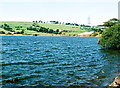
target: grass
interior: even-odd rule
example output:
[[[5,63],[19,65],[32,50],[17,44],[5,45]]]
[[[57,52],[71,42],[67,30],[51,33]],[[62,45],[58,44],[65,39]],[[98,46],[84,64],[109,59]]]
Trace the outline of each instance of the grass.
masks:
[[[29,30],[25,30],[25,33],[23,33],[29,35],[32,34],[48,34],[46,33],[38,32]]]
[[[79,29],[81,27],[76,26],[64,25],[59,24],[55,24],[43,23],[39,23],[39,25],[47,28],[56,29],[69,30]]]
[[[53,29],[65,30],[69,30],[71,32],[64,32],[63,34],[67,35],[71,34],[74,35],[79,34],[85,32],[89,32],[89,30],[81,29],[80,26],[65,25],[61,24],[57,24],[43,23],[37,23],[38,25],[46,28]],[[32,26],[33,22],[0,22],[0,25],[5,24],[5,23],[9,25],[14,31],[15,29],[15,32],[22,31],[20,30],[16,30],[17,25],[18,26],[22,26],[21,30],[22,29],[28,29],[26,28]],[[25,33],[23,34],[45,34],[47,33],[43,33],[29,30],[25,30]],[[0,32],[2,30],[6,32],[8,32],[3,29],[0,29]]]
[[[6,30],[5,30],[1,28],[0,27],[0,31],[4,31],[6,33],[11,32]]]
[[[32,24],[32,22],[0,22],[0,25],[5,24],[5,23],[9,25],[11,28],[16,29],[15,27],[18,26],[22,26],[22,29],[26,29],[26,28],[31,26]]]

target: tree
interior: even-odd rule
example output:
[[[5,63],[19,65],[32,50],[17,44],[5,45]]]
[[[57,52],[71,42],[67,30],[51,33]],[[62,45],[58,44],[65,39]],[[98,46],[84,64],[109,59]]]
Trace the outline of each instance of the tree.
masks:
[[[59,29],[57,29],[57,30],[52,33],[56,34],[59,34]]]
[[[25,30],[23,30],[22,29],[21,34],[24,34]]]
[[[5,24],[2,26],[5,30],[14,32],[14,30],[7,24]]]
[[[106,22],[105,21],[103,25],[107,27],[110,27],[114,25],[119,22],[119,20],[115,18],[113,18],[111,19]]]
[[[51,33],[55,32],[51,29],[47,32]]]
[[[56,32],[59,33],[59,29],[57,29]]]
[[[106,29],[105,30],[102,34],[101,38],[100,39],[100,43],[103,47],[107,47],[113,49],[120,49],[120,22],[118,23],[117,23],[111,27],[110,27]]]
[[[49,28],[47,28],[43,31],[46,33],[48,33]]]

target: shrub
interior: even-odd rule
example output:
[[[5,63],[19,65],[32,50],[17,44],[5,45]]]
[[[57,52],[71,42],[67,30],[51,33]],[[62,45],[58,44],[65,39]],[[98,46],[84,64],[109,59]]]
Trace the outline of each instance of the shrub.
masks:
[[[120,49],[120,23],[118,23],[114,25],[113,26],[108,28],[103,32],[101,37],[100,40],[100,44],[104,47],[115,49]]]

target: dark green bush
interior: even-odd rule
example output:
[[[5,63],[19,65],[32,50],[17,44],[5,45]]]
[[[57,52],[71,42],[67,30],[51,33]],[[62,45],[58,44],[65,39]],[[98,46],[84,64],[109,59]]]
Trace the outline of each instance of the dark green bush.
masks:
[[[113,26],[108,28],[103,32],[101,37],[100,40],[100,44],[104,47],[115,49],[120,49],[120,23],[118,23],[114,25]]]

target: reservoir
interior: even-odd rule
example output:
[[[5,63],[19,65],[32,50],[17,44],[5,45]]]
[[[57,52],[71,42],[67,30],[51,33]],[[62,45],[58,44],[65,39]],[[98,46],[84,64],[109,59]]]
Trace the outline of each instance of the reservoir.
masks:
[[[2,85],[7,86],[84,86],[82,87],[89,86],[96,86],[94,87],[101,86],[106,86],[112,83],[113,79],[117,76],[120,71],[120,51],[118,50],[110,50],[104,49],[99,45],[97,44],[98,38],[94,37],[64,37],[44,36],[2,36],[2,52],[1,50],[2,58]]]

